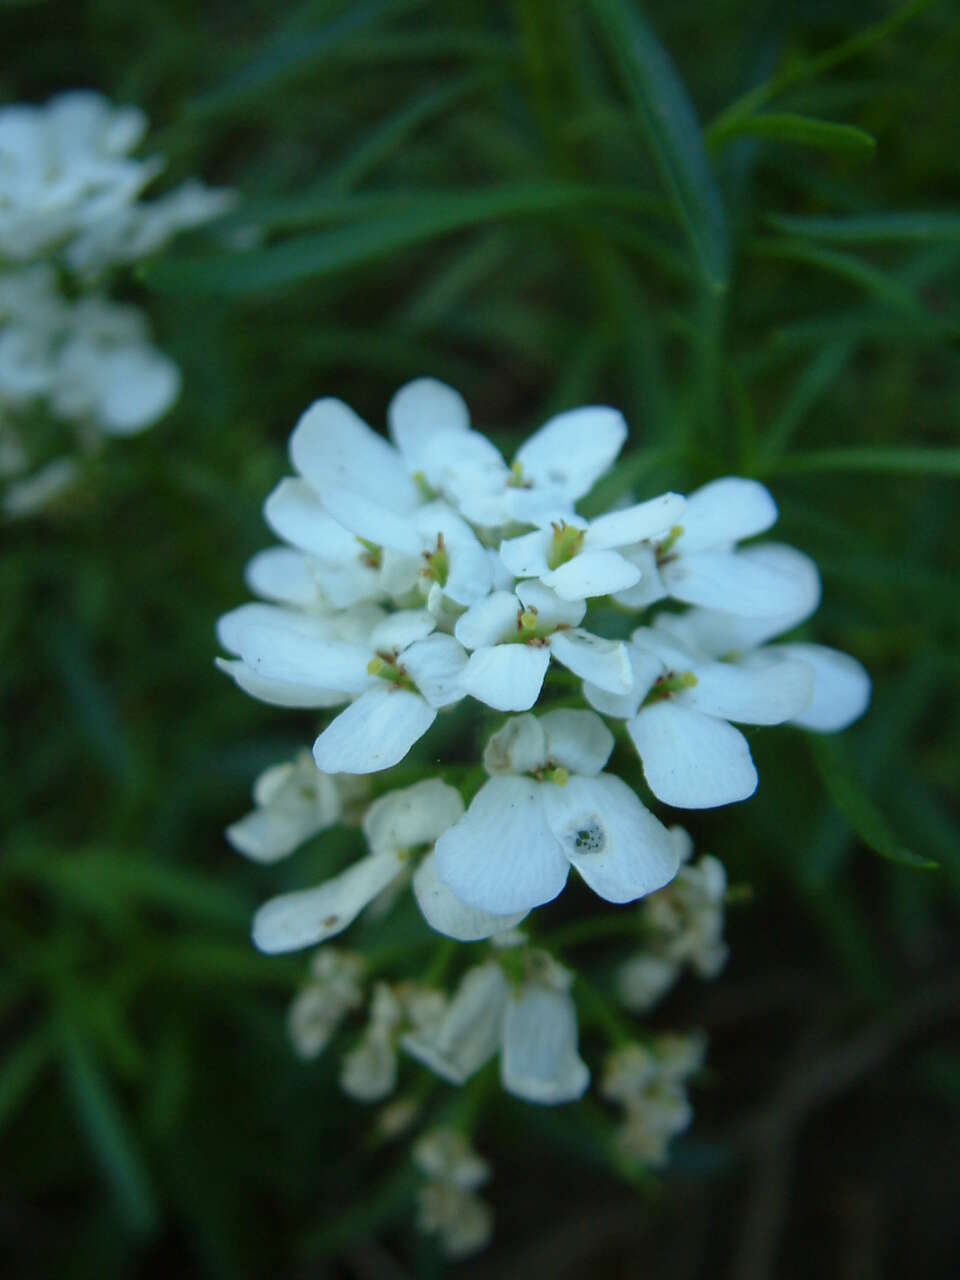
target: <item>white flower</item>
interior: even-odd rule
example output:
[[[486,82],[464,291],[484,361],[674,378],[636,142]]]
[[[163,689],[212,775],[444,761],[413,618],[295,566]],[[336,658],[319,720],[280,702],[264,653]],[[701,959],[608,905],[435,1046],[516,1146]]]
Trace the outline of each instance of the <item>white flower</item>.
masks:
[[[437,779],[427,779],[410,787],[385,794],[369,807],[363,821],[363,831],[371,852],[316,888],[287,893],[269,901],[256,914],[252,935],[258,948],[269,953],[285,952],[317,944],[345,930],[378,895],[409,869],[412,859],[425,853],[413,881],[415,895],[429,925],[450,936],[467,941],[485,938],[514,926],[520,915],[484,913],[460,904],[448,887],[437,883],[431,851],[436,839],[463,814],[463,802],[459,792]]]
[[[725,610],[697,608],[680,615],[663,615],[655,621],[658,628],[709,658],[724,658],[747,671],[785,660],[801,662],[812,670],[813,688],[809,704],[790,718],[790,723],[819,732],[834,732],[844,729],[861,716],[869,704],[871,692],[870,676],[856,659],[840,651],[821,645],[792,642],[768,646],[766,642],[796,627],[817,609],[821,593],[819,574],[813,561],[795,549],[772,543],[743,552],[802,584],[790,609],[769,618],[744,618]]]
[[[344,1056],[340,1077],[341,1089],[359,1102],[377,1102],[391,1094],[396,1085],[398,1067],[396,1046],[403,1029],[407,1027],[429,1031],[443,1016],[446,1001],[441,993],[411,982],[398,984],[392,988],[385,983],[376,983],[371,1003],[369,1021],[357,1045]]]
[[[628,732],[640,756],[646,780],[657,799],[678,808],[709,808],[748,798],[757,787],[757,775],[746,739],[728,721],[766,725],[782,723],[802,713],[812,699],[814,678],[810,665],[787,656],[750,664],[732,664],[718,661],[682,643],[679,637],[665,629],[641,627],[632,633],[634,685],[629,695],[616,696],[588,682],[583,689],[589,703],[602,713],[626,719]]]
[[[418,1192],[419,1211],[418,1226],[421,1231],[438,1235],[444,1252],[449,1257],[463,1257],[480,1250],[490,1239],[493,1217],[487,1204],[474,1191],[489,1179],[489,1164],[474,1151],[466,1137],[457,1130],[443,1128],[428,1131],[414,1145],[412,1153],[414,1163],[429,1180]]]
[[[329,706],[350,702],[313,744],[316,763],[323,771],[361,774],[386,769],[399,762],[435,721],[438,708],[448,706],[465,696],[459,679],[468,658],[453,636],[433,633],[437,622],[426,610],[406,610],[383,617],[359,605],[355,613],[304,613],[267,605],[252,605],[234,611],[220,620],[218,632],[221,643],[241,661],[219,663],[249,693],[270,702],[291,706]]]
[[[514,592],[498,589],[471,607],[458,619],[453,632],[459,642],[472,651],[462,676],[464,691],[497,710],[524,711],[532,707],[539,697],[551,656],[576,674],[616,693],[624,693],[632,686],[632,674],[625,644],[600,638],[579,627],[586,611],[583,601],[566,601],[536,580],[520,582]]]
[[[336,1033],[347,1014],[362,1004],[362,985],[365,963],[362,956],[330,947],[316,953],[311,964],[311,980],[299,993],[290,1006],[287,1022],[289,1037],[299,1057],[308,1059],[318,1056]]]
[[[152,345],[146,317],[136,308],[114,304],[97,295],[69,302],[59,294],[54,273],[45,263],[0,276],[0,401],[17,409],[44,400],[53,416],[90,425],[109,435],[128,435],[147,428],[167,412],[180,391],[180,375],[177,366]]]
[[[430,1028],[405,1034],[401,1045],[415,1058],[449,1082],[462,1085],[499,1051],[501,1082],[507,1091],[530,1102],[556,1104],[581,1098],[589,1083],[589,1070],[578,1054],[576,1008],[569,991],[572,975],[542,952],[529,952],[519,958],[525,971],[513,986],[505,976],[500,961],[493,959],[466,972],[443,1017]]]
[[[621,779],[601,772],[613,748],[613,737],[599,717],[588,711],[556,710],[538,718],[531,715],[514,717],[489,741],[483,761],[491,776],[473,800],[466,814],[441,837],[436,846],[436,872],[462,902],[501,915],[529,910],[556,897],[564,887],[571,863],[595,892],[611,902],[629,902],[665,885],[677,871],[677,857],[669,834]]]
[[[71,458],[58,458],[45,465],[28,477],[10,484],[3,495],[2,510],[6,518],[15,519],[28,517],[50,506],[75,485],[78,475],[77,463]]]
[[[616,975],[617,992],[622,1002],[634,1012],[644,1012],[654,1006],[676,981],[685,965],[704,978],[715,978],[726,962],[728,950],[723,940],[724,906],[727,885],[725,871],[718,859],[705,854],[695,863],[690,861],[694,845],[685,830],[675,826],[670,831],[682,865],[671,884],[644,899],[639,909],[644,936],[644,948],[619,966]]]
[[[18,262],[62,250],[72,270],[96,271],[111,263],[131,261],[156,250],[179,230],[198,225],[220,215],[233,200],[232,193],[210,191],[194,181],[150,204],[138,203],[142,190],[163,169],[162,159],[137,160],[128,154],[143,140],[147,119],[135,108],[115,108],[94,91],[76,91],[59,95],[42,107],[15,105],[0,110],[0,258]]]
[[[286,857],[307,840],[338,822],[341,814],[340,795],[335,777],[318,770],[309,752],[301,752],[294,761],[273,766],[264,771],[255,781],[253,790],[255,810],[226,829],[226,837],[236,850],[255,861],[268,864]]]
[[[709,483],[687,497],[681,525],[674,527],[665,539],[638,546],[627,554],[643,575],[637,586],[615,595],[620,603],[639,609],[668,596],[685,603],[723,609],[747,617],[770,617],[792,609],[804,590],[804,582],[795,580],[787,567],[736,549],[736,542],[765,531],[774,524],[779,513],[768,490],[756,481],[728,476]]]
[[[613,1051],[607,1058],[600,1089],[603,1096],[625,1108],[625,1121],[618,1134],[618,1144],[625,1154],[655,1167],[665,1165],[670,1140],[689,1125],[693,1113],[686,1095],[685,1080],[702,1066],[706,1042],[699,1036],[664,1035],[656,1038],[648,1045],[630,1044]]]
[[[591,597],[622,592],[640,582],[642,570],[622,554],[622,550],[670,529],[684,512],[685,504],[681,495],[667,493],[651,500],[603,515],[589,522],[575,516],[553,521],[546,527],[501,542],[500,553],[505,566],[518,578],[537,578],[565,600],[581,600]]]

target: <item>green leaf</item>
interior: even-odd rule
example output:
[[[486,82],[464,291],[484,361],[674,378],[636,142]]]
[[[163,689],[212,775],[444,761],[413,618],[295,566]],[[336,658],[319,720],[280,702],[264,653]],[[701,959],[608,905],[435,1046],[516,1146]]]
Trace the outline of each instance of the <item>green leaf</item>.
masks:
[[[380,18],[395,6],[392,0],[367,0],[366,3],[350,3],[343,13],[315,30],[290,30],[282,32],[267,44],[253,61],[217,88],[195,99],[190,108],[193,113],[205,115],[229,111],[260,95],[277,89],[281,84],[319,65],[344,41]]]
[[[872,135],[854,126],[823,121],[794,113],[772,113],[763,115],[731,119],[724,127],[712,131],[709,150],[714,151],[730,140],[744,136],[762,139],[789,145],[798,145],[826,151],[850,153],[866,157],[872,155],[876,148],[876,141]]]
[[[749,243],[746,251],[755,256],[798,262],[835,276],[865,291],[886,306],[907,312],[923,324],[932,318],[920,299],[911,289],[892,276],[853,254],[790,240],[759,240]]]
[[[708,285],[719,292],[726,288],[729,275],[729,242],[723,205],[709,164],[696,111],[668,55],[647,23],[623,0],[592,0],[593,8],[619,72],[632,101],[663,180],[671,194],[681,220],[686,229]]]
[[[67,1087],[80,1125],[85,1134],[95,1160],[111,1187],[129,1228],[136,1235],[147,1235],[155,1231],[158,1220],[158,1210],[145,1168],[122,1111],[116,1102],[85,1038],[76,1026],[64,1018],[60,1039]]]
[[[816,79],[825,73],[872,49],[905,24],[936,4],[939,0],[911,0],[888,17],[866,28],[847,40],[820,54],[795,60],[764,83],[752,89],[725,109],[707,129],[707,138],[711,144],[728,130],[733,122],[753,115],[770,101],[790,88]]]
[[[762,462],[758,469],[759,475],[846,472],[857,472],[866,474],[925,475],[949,478],[960,477],[960,448],[915,447],[907,448],[876,446],[864,446],[793,453],[780,459]]]
[[[801,217],[777,214],[769,215],[766,221],[778,230],[789,234],[841,243],[937,243],[960,242],[960,214],[940,211],[879,213],[844,217],[820,216]]]
[[[939,867],[937,862],[914,853],[903,845],[887,819],[874,804],[864,788],[846,751],[835,738],[810,733],[807,740],[814,762],[838,811],[851,828],[869,848],[886,859],[918,870],[933,870]]]
[[[841,376],[853,354],[854,344],[849,342],[831,343],[816,354],[794,383],[780,409],[762,433],[759,446],[760,456],[775,457],[781,454],[789,443],[805,417]]]
[[[137,274],[149,285],[161,291],[227,297],[252,296],[368,265],[411,247],[460,230],[515,217],[551,217],[600,208],[621,208],[642,205],[643,197],[628,190],[567,184],[549,185],[522,184],[479,191],[398,194],[371,199],[379,214],[389,209],[390,216],[369,216],[371,200],[358,197],[345,198],[325,194],[272,206],[265,215],[267,225],[300,225],[304,221],[360,217],[363,221],[324,233],[245,253],[193,259],[168,258],[145,265]]]

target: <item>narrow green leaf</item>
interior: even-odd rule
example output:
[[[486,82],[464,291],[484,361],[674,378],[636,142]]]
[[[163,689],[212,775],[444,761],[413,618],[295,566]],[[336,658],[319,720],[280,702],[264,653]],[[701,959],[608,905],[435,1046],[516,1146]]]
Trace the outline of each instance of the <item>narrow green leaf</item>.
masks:
[[[780,409],[761,434],[759,445],[760,456],[775,457],[782,454],[806,416],[842,374],[853,354],[854,344],[850,342],[830,343],[816,354],[799,376],[787,395]]]
[[[110,1185],[130,1230],[138,1235],[148,1235],[155,1230],[158,1220],[158,1211],[153,1192],[134,1140],[122,1111],[116,1102],[89,1046],[77,1027],[65,1019],[61,1031],[61,1048],[68,1092],[73,1102],[78,1121],[87,1138],[93,1157]]]
[[[53,1042],[48,1030],[44,1027],[33,1032],[13,1048],[8,1051],[0,1069],[0,1130],[16,1111],[52,1057],[53,1051]]]
[[[960,214],[941,211],[921,212],[893,212],[843,217],[821,216],[800,217],[776,214],[768,216],[767,222],[780,231],[809,238],[842,243],[858,243],[862,244],[900,242],[911,243],[935,243],[960,242]]]
[[[807,739],[814,762],[839,813],[865,844],[879,855],[891,861],[920,870],[933,870],[939,867],[937,862],[914,853],[903,845],[887,819],[874,804],[864,788],[845,750],[836,739],[810,733]]]
[[[379,123],[371,133],[352,145],[347,160],[330,176],[329,183],[333,189],[346,190],[354,186],[397,150],[412,133],[429,120],[442,115],[471,94],[493,82],[489,73],[471,73],[442,86],[431,89]]]
[[[707,139],[711,142],[726,131],[732,122],[753,115],[769,102],[790,88],[816,79],[823,74],[872,49],[905,24],[936,4],[939,0],[911,0],[888,17],[864,29],[845,41],[820,54],[794,61],[761,85],[755,87],[727,107],[707,129]]]
[[[190,108],[193,113],[205,115],[229,111],[264,93],[275,90],[283,83],[319,65],[343,42],[389,12],[394,5],[394,0],[368,0],[348,5],[345,11],[324,25],[312,31],[296,30],[283,31],[266,45],[254,60],[240,71],[229,77],[225,83],[195,99]]]
[[[867,132],[854,126],[824,121],[793,113],[771,113],[762,115],[736,118],[712,132],[709,145],[711,151],[738,137],[752,137],[789,145],[798,145],[826,151],[851,153],[862,156],[871,156],[876,148],[876,140]]]
[[[852,473],[960,477],[960,448],[905,448],[878,446],[862,446],[846,448],[794,453],[780,459],[762,462],[758,470],[759,475],[815,473]]]
[[[348,201],[329,195],[277,205],[267,212],[268,225],[299,225],[304,221],[328,219],[334,207],[341,212],[336,216],[350,217],[351,206],[364,218],[359,223],[247,253],[191,259],[167,258],[145,265],[138,274],[149,285],[161,291],[228,297],[252,296],[367,265],[409,248],[455,231],[512,218],[538,217],[545,218],[600,208],[630,208],[642,203],[643,197],[624,189],[562,184],[552,186],[523,184],[477,191],[389,196],[391,216],[367,217],[367,201],[356,197]]]
[[[723,205],[709,164],[696,111],[665,49],[642,17],[623,0],[592,0],[593,8],[608,45],[647,138],[656,163],[689,236],[708,284],[718,292],[726,288],[729,275],[729,242]]]
[[[865,291],[887,306],[910,313],[924,322],[930,315],[918,296],[907,286],[894,277],[853,254],[791,240],[757,240],[746,245],[747,251],[754,256],[797,262],[831,274]]]

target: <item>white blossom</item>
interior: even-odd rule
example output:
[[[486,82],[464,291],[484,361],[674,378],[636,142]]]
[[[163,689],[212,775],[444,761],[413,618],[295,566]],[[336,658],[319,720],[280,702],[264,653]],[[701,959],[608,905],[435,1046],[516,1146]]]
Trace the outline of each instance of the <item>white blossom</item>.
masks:
[[[445,1001],[442,993],[411,982],[401,983],[392,987],[379,981],[374,988],[367,1025],[357,1045],[344,1056],[341,1066],[340,1087],[355,1100],[370,1103],[380,1101],[391,1094],[396,1086],[398,1069],[397,1045],[404,1028],[421,1029],[427,1033],[443,1016]]]
[[[16,263],[61,251],[73,270],[94,272],[112,263],[132,261],[156,250],[176,233],[218,217],[233,201],[232,193],[212,190],[192,181],[149,204],[140,201],[141,192],[163,168],[162,158],[136,159],[130,154],[144,138],[147,120],[137,108],[113,106],[95,92],[83,90],[61,94],[42,106],[19,104],[0,109],[0,257]]]
[[[294,761],[272,766],[258,776],[253,789],[255,807],[253,811],[227,828],[225,835],[233,847],[253,861],[271,863],[286,857],[307,840],[336,823],[341,815],[341,796],[335,777],[318,770],[309,752],[301,752]]]
[[[412,1147],[413,1162],[428,1181],[418,1192],[418,1226],[421,1231],[438,1236],[444,1253],[451,1258],[465,1257],[481,1249],[489,1240],[492,1228],[492,1215],[488,1205],[474,1192],[489,1179],[489,1164],[474,1151],[465,1135],[455,1129],[439,1128],[424,1133]]]
[[[571,864],[598,895],[612,902],[629,902],[668,883],[677,870],[677,858],[669,834],[621,779],[601,772],[613,748],[613,737],[600,718],[589,711],[557,710],[538,718],[531,715],[514,717],[489,741],[483,761],[490,776],[465,813],[436,843],[436,873],[465,904],[502,915],[529,910],[556,897],[563,890]]]
[[[438,837],[463,815],[463,802],[459,792],[435,777],[383,795],[370,806],[363,819],[363,830],[370,852],[318,887],[284,894],[265,903],[255,915],[252,938],[259,949],[269,953],[287,952],[318,944],[346,929],[386,888],[407,871],[413,859],[423,857],[413,881],[415,895],[428,922],[440,931],[465,940],[484,938],[512,927],[521,916],[507,913],[484,913],[458,903],[448,887],[436,884],[432,864],[432,849]]]
[[[600,1087],[603,1096],[625,1108],[624,1121],[617,1135],[618,1145],[625,1154],[654,1167],[666,1164],[670,1140],[689,1126],[693,1114],[686,1092],[686,1080],[702,1066],[706,1044],[701,1036],[664,1035],[655,1038],[648,1045],[628,1044],[608,1054]]]
[[[401,1044],[414,1057],[450,1083],[463,1084],[499,1051],[501,1083],[506,1091],[529,1101],[550,1105],[579,1099],[589,1085],[589,1071],[578,1052],[576,1008],[569,991],[573,976],[544,953],[531,950],[518,956],[524,972],[511,984],[497,958],[466,971],[444,1014],[432,1027],[406,1034]]]
[[[362,956],[330,947],[316,953],[311,964],[311,978],[294,999],[288,1012],[287,1024],[289,1036],[298,1056],[307,1060],[318,1056],[325,1048],[350,1012],[360,1007],[363,1000],[363,980],[365,964]]]
[[[723,940],[725,898],[727,886],[725,870],[719,860],[705,854],[695,862],[691,860],[693,842],[681,827],[672,827],[671,832],[681,865],[676,877],[669,885],[644,899],[639,908],[640,921],[644,936],[643,948],[619,966],[616,975],[617,992],[622,1002],[634,1012],[644,1012],[653,1007],[677,980],[686,966],[702,978],[714,978],[726,963],[728,950]]]

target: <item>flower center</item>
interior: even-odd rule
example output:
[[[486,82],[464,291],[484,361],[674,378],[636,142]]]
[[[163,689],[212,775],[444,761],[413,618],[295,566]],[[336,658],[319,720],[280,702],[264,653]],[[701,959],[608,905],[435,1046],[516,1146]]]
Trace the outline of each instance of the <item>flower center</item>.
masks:
[[[585,531],[567,524],[562,520],[552,524],[553,532],[553,538],[547,556],[547,561],[550,569],[555,570],[578,554],[582,546]]]
[[[446,548],[443,533],[437,533],[435,550],[423,552],[423,558],[426,564],[420,573],[423,577],[436,582],[443,588],[446,584],[449,576],[450,568],[449,554]]]
[[[361,562],[367,567],[377,570],[381,569],[382,561],[382,548],[378,545],[357,535],[357,540],[363,550],[361,557]]]
[[[684,529],[682,525],[674,525],[670,530],[666,538],[655,547],[656,560],[658,567],[662,565],[672,558],[672,550],[679,538],[683,535]]]
[[[412,692],[416,692],[416,687],[394,652],[382,651],[376,654],[367,665],[368,674],[378,677],[397,687]]]
[[[695,687],[698,683],[698,677],[692,672],[685,672],[679,673],[670,671],[659,677],[648,693],[641,706],[647,706],[668,699],[678,692]]]

